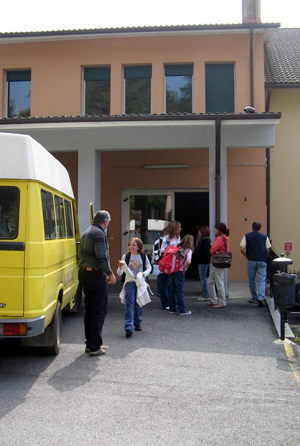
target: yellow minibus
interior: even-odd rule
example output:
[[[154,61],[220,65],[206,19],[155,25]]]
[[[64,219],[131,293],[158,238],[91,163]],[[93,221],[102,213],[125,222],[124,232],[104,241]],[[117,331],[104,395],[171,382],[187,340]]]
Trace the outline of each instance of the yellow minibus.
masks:
[[[80,240],[76,204],[68,172],[51,154],[30,136],[4,133],[0,133],[0,318],[0,339],[22,338],[22,345],[42,347],[48,354],[58,354],[60,345],[62,316],[62,309],[72,310],[75,304],[75,297],[78,284],[78,276],[77,265],[79,256]]]

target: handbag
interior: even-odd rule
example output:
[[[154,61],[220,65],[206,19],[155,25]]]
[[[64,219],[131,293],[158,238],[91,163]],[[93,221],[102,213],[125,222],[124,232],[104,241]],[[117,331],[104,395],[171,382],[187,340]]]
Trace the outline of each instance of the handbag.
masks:
[[[232,255],[232,253],[227,251],[227,243],[226,239],[222,236],[223,242],[224,242],[225,250],[224,252],[217,252],[213,255],[212,262],[213,266],[217,268],[227,268],[231,267]]]

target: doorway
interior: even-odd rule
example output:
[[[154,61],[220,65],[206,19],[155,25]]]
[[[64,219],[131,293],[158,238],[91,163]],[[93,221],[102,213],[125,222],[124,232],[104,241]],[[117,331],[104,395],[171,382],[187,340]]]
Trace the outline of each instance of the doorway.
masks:
[[[209,193],[207,189],[143,189],[124,189],[122,192],[122,254],[126,252],[130,237],[138,237],[142,239],[144,245],[145,253],[151,257],[153,242],[161,235],[161,231],[167,226],[170,221],[175,220],[180,221],[182,226],[181,237],[187,234],[192,234],[196,241],[197,231],[197,226],[204,225],[209,225]],[[186,279],[199,279],[198,270],[195,255],[193,255],[193,261],[186,274]]]

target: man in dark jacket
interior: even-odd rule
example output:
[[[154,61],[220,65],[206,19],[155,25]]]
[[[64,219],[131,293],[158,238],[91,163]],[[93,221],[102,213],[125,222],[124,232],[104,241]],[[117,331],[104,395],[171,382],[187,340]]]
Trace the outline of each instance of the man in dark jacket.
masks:
[[[91,356],[96,356],[106,354],[105,348],[102,347],[102,330],[108,307],[108,289],[107,282],[113,285],[116,283],[116,278],[111,269],[109,261],[109,249],[105,233],[110,221],[110,214],[104,210],[100,210],[95,213],[92,224],[83,234],[81,238],[81,259],[79,263],[79,279],[85,294],[85,313],[84,320],[86,343],[86,347],[85,351]]]
[[[257,303],[259,307],[263,307],[263,303],[265,299],[266,276],[267,270],[267,258],[271,245],[270,241],[267,235],[259,232],[261,228],[261,222],[255,221],[252,225],[252,232],[245,234],[240,244],[240,252],[246,257],[248,261],[247,271],[248,273],[249,285],[252,297],[249,301],[251,303]],[[256,285],[256,273],[258,280],[258,292]]]

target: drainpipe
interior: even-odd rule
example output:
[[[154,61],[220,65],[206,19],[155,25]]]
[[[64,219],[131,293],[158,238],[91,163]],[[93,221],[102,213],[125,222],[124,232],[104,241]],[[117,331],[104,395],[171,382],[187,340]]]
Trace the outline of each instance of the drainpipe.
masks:
[[[219,224],[220,222],[220,216],[221,212],[220,207],[220,190],[221,168],[221,121],[220,119],[216,119],[215,124],[215,178],[216,184],[215,182],[216,190],[216,219],[215,224]]]
[[[270,184],[271,180],[270,173],[270,148],[266,148],[266,162],[267,166],[266,179],[266,196],[267,216],[267,233],[270,239]],[[269,113],[270,108],[270,104],[272,89],[268,87],[268,92],[265,110],[265,112]]]
[[[250,30],[250,102],[252,107],[255,107],[254,102],[254,88],[253,69],[253,27],[251,27]]]

